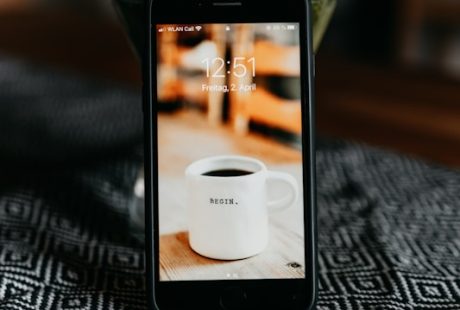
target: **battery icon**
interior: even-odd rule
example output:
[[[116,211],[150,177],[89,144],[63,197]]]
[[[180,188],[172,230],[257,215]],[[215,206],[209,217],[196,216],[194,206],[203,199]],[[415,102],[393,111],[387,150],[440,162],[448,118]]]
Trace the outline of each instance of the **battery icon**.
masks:
[[[295,30],[295,25],[288,25],[287,28],[289,30]]]

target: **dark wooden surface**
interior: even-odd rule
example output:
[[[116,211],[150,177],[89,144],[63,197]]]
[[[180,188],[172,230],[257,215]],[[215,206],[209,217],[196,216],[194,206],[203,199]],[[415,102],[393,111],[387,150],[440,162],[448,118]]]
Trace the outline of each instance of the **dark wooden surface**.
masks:
[[[140,69],[135,55],[120,25],[115,20],[107,16],[71,11],[73,10],[57,9],[31,8],[26,6],[22,9],[0,9],[0,55],[9,55],[39,63],[91,76],[116,80],[130,85],[139,86],[141,82]]]
[[[317,76],[317,127],[319,133],[335,137],[358,140],[432,161],[458,167],[460,163],[460,85],[459,81],[428,72],[421,72],[399,69],[380,68],[349,64],[325,57],[318,57]]]
[[[460,83],[456,81],[430,73],[404,71],[396,68],[384,67],[361,66],[321,54],[321,49],[317,61],[317,122],[318,134],[329,136],[356,140],[456,167],[460,167]],[[83,15],[72,11],[56,10],[31,9],[26,6],[10,10],[5,6],[0,8],[0,55],[10,55],[90,76],[110,79],[135,87],[141,87],[141,76],[137,60],[119,24],[113,19],[89,14]]]

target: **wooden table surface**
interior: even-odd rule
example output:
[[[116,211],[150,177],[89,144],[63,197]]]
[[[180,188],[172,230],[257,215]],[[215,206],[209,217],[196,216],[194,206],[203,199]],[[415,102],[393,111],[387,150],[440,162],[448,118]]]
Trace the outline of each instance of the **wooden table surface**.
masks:
[[[229,126],[209,126],[203,113],[187,111],[170,114],[162,114],[159,118],[159,160],[160,180],[159,184],[160,230],[160,279],[165,280],[202,280],[225,279],[290,278],[304,278],[303,230],[302,209],[303,203],[300,199],[295,205],[285,211],[271,214],[269,219],[270,233],[269,245],[261,254],[247,259],[232,261],[222,261],[206,258],[197,254],[189,247],[185,207],[185,185],[184,170],[187,165],[200,158],[221,154],[236,154],[258,158],[267,164],[268,169],[290,173],[301,183],[301,152],[290,146],[284,145],[266,137],[252,133],[246,136],[239,136],[233,133]],[[278,197],[283,189],[272,187],[269,191],[271,195]]]
[[[318,135],[359,141],[458,168],[460,164],[459,87],[458,79],[430,70],[415,71],[393,65],[383,66],[362,61],[356,63],[351,59],[345,58],[342,52],[321,49],[316,56],[316,128]],[[35,63],[55,66],[66,71],[77,72],[99,78],[107,78],[123,85],[133,86],[140,90],[141,82],[141,72],[135,56],[121,27],[115,19],[108,20],[99,16],[76,10],[64,9],[60,6],[46,10],[31,0],[1,0],[0,5],[0,54],[22,59]]]

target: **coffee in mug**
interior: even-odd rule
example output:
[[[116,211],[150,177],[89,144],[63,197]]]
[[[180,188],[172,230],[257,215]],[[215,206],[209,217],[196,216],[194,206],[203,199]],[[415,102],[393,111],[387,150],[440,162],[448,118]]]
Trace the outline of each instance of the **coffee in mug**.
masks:
[[[232,260],[241,259],[253,256],[263,251],[267,245],[269,237],[268,212],[285,209],[293,205],[298,200],[299,192],[297,181],[290,175],[282,172],[269,171],[261,161],[249,157],[226,155],[201,159],[188,166],[186,170],[187,192],[187,206],[190,246],[195,252],[210,258],[224,260]],[[285,183],[289,188],[285,196],[273,201],[267,201],[267,184],[269,180]]]
[[[254,172],[249,171],[234,169],[224,169],[222,170],[215,170],[204,173],[202,174],[205,176],[228,177],[241,176],[251,174]]]

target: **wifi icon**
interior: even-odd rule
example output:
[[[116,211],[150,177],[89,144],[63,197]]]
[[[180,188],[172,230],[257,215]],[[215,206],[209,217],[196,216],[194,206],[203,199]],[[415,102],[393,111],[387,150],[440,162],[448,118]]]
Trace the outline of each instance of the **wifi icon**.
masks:
[[[202,26],[195,26],[195,28],[198,32],[199,31],[202,29]]]

